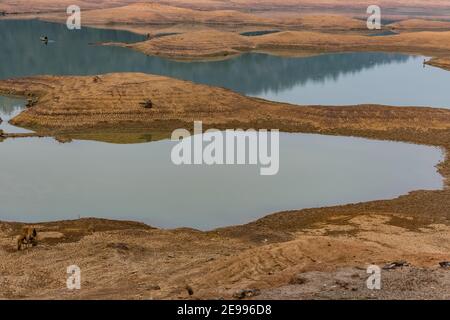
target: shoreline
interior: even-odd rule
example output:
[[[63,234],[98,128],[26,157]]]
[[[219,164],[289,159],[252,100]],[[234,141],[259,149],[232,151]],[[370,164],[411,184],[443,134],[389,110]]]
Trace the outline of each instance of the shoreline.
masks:
[[[124,23],[109,22],[104,24],[96,22],[97,16],[102,10],[92,10],[95,14],[85,23],[86,27],[109,30],[120,30],[142,35],[149,33],[156,36],[159,32],[168,35],[153,37],[149,40],[133,43],[115,43],[107,42],[94,44],[97,45],[117,46],[135,50],[147,55],[151,55],[178,61],[202,61],[231,59],[241,54],[249,52],[262,52],[275,55],[299,56],[349,52],[374,52],[399,53],[428,56],[434,60],[449,59],[450,45],[447,40],[450,36],[450,30],[441,27],[432,29],[436,21],[408,19],[399,24],[385,25],[382,30],[397,30],[399,34],[375,37],[369,36],[371,30],[362,27],[358,29],[331,28],[325,25],[316,28],[279,23],[274,25],[259,23],[238,26],[233,29],[227,28],[227,23],[222,24],[199,22],[194,23],[171,21],[164,23],[137,23],[128,21]],[[36,19],[45,22],[60,24],[64,24],[65,20],[51,14],[33,14],[17,15],[11,18],[3,17],[0,21]],[[254,36],[246,36],[239,34],[243,31],[268,29],[279,27],[279,32]],[[432,65],[449,69],[449,64],[431,64]],[[350,23],[358,20],[347,18],[343,23]],[[115,9],[127,9],[127,6]],[[322,16],[312,16],[318,19]]]
[[[438,268],[438,262],[450,259],[448,240],[450,233],[450,110],[414,107],[395,107],[371,105],[338,107],[328,106],[297,106],[241,96],[228,90],[200,85],[164,77],[129,73],[100,75],[100,81],[93,83],[94,76],[78,77],[43,76],[0,81],[0,92],[25,96],[30,93],[38,99],[37,103],[14,118],[14,124],[34,129],[38,134],[67,138],[89,136],[99,139],[115,139],[114,134],[131,141],[141,132],[153,130],[160,132],[193,124],[189,121],[198,116],[205,120],[205,128],[266,128],[279,127],[286,132],[312,133],[397,141],[435,146],[443,150],[444,158],[437,168],[444,179],[444,190],[414,191],[394,199],[272,213],[247,224],[202,231],[187,228],[159,229],[137,222],[89,218],[37,223],[41,238],[37,247],[23,252],[15,252],[13,239],[25,223],[0,221],[0,267],[7,281],[0,298],[117,299],[191,299],[232,298],[237,290],[251,288],[261,290],[261,298],[297,297],[310,299],[355,297],[360,298],[402,298],[405,290],[413,297],[448,298],[449,275]],[[355,292],[350,277],[369,264],[385,264],[397,260],[406,260],[412,266],[391,272],[414,278],[389,292],[370,293],[359,287]],[[305,286],[295,282],[298,276],[306,277],[311,285],[318,277],[314,272],[333,277],[343,270],[347,271],[346,285],[334,290],[317,285],[308,292],[302,291]],[[64,291],[65,268],[74,262],[83,267],[83,290],[75,293]],[[116,103],[97,105],[114,87],[121,88],[130,99],[121,103],[134,106],[132,111],[123,109],[121,104],[111,110]],[[84,93],[82,107],[94,107],[89,113],[75,107],[67,111],[62,107],[75,99],[70,93],[72,88]],[[155,109],[144,111],[136,106],[149,94],[155,103]],[[172,105],[166,101],[173,89],[183,92]],[[446,59],[429,61],[430,64],[450,70]],[[192,297],[184,291],[187,284],[195,289]],[[192,107],[188,101],[204,104],[202,109]],[[433,282],[437,289],[432,292],[423,292]],[[156,89],[150,93],[144,90],[150,84]],[[33,266],[33,274],[29,273],[29,266]],[[138,88],[130,91],[130,84]],[[124,138],[125,132],[133,136]],[[68,93],[61,96],[57,92]]]

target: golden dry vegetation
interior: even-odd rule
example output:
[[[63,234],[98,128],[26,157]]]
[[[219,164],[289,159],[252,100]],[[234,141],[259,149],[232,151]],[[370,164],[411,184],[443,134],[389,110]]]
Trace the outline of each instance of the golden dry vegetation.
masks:
[[[231,10],[202,11],[163,5],[152,3],[139,3],[126,6],[107,9],[101,9],[88,11],[83,14],[83,22],[88,25],[101,24],[99,25],[118,24],[140,24],[159,25],[179,23],[218,24],[270,24],[272,20],[262,18],[249,14]]]
[[[206,126],[231,127],[238,125],[244,128],[255,127],[276,128],[287,131],[292,131],[300,128],[323,132],[338,130],[366,131],[411,130],[428,132],[435,129],[447,131],[450,127],[450,111],[446,109],[422,108],[403,108],[373,105],[346,107],[322,107],[304,106],[300,108],[294,105],[279,103],[243,96],[226,89],[208,86],[161,76],[157,76],[140,73],[118,73],[96,76],[41,76],[0,81],[0,92],[4,94],[28,96],[37,101],[34,105],[12,119],[11,123],[23,127],[33,129],[40,133],[48,132],[55,134],[83,132],[90,129],[99,131],[106,128],[121,129],[151,128],[173,130],[182,123],[191,125],[194,120],[202,120]],[[144,108],[141,104],[148,100],[152,101],[152,108]]]

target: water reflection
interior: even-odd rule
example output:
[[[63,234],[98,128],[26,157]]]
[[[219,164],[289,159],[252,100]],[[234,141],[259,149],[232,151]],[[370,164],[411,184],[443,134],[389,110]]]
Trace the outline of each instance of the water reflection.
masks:
[[[158,227],[191,227],[205,229],[249,222],[270,213],[282,210],[327,206],[395,197],[413,190],[442,188],[442,178],[436,171],[435,165],[442,159],[441,150],[432,147],[384,141],[374,141],[356,138],[282,133],[280,137],[280,172],[274,176],[259,176],[259,166],[246,165],[210,166],[203,165],[175,166],[170,160],[171,147],[175,144],[170,141],[122,145],[85,141],[75,141],[69,144],[58,144],[52,139],[9,139],[0,144],[3,170],[0,170],[0,220],[33,221],[72,219],[89,216],[142,221]]]
[[[450,81],[450,73],[440,69],[423,66],[424,57],[415,57],[399,54],[375,53],[357,53],[329,54],[311,57],[299,58],[280,57],[255,53],[244,54],[236,58],[224,61],[194,62],[178,62],[156,57],[150,57],[126,48],[97,46],[88,44],[105,41],[120,42],[132,42],[142,40],[142,36],[124,31],[84,28],[80,31],[70,31],[63,25],[33,20],[29,21],[0,21],[0,61],[8,61],[0,64],[0,79],[42,74],[66,75],[70,74],[81,75],[115,72],[142,72],[163,75],[226,88],[245,94],[273,100],[301,104],[326,104],[339,105],[369,103],[396,105],[450,107],[450,91],[446,89]],[[38,39],[43,33],[51,39],[47,46]]]
[[[24,99],[14,98],[10,97],[0,96],[0,119],[2,120],[0,124],[0,129],[8,133],[23,133],[30,132],[29,130],[23,129],[9,124],[8,121],[18,114],[23,110],[25,103]]]

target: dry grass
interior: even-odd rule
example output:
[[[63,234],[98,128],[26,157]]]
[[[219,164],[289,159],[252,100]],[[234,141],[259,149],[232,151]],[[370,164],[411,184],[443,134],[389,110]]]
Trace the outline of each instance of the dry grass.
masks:
[[[252,227],[249,232],[231,235],[225,230],[202,232],[187,229],[173,230],[158,230],[137,223],[87,219],[35,225],[39,231],[40,239],[37,247],[19,252],[14,251],[13,239],[19,229],[20,224],[0,223],[0,269],[2,273],[2,288],[0,298],[13,299],[27,298],[50,299],[195,299],[231,298],[240,289],[257,288],[270,299],[283,298],[286,293],[292,294],[292,289],[283,289],[296,274],[308,275],[308,287],[322,278],[310,272],[318,272],[333,278],[333,271],[349,266],[364,268],[369,264],[377,263],[381,266],[392,261],[403,259],[434,276],[440,276],[438,262],[450,259],[447,241],[450,231],[448,226],[436,224],[423,225],[424,230],[410,230],[409,226],[415,219],[399,218],[390,213],[372,214],[362,212],[358,215],[337,215],[327,218],[319,217],[303,224],[301,229],[288,235],[261,227],[256,235]],[[421,297],[425,293],[417,276],[405,282],[396,282],[399,292],[381,294],[390,294],[390,298]],[[73,263],[82,269],[82,288],[78,291],[66,290],[66,268]],[[342,289],[332,293],[321,284],[311,287],[305,298],[316,298],[321,294],[328,294],[332,298],[345,298],[347,291]],[[448,295],[442,275],[433,285],[434,289],[427,288],[427,298],[444,298]],[[342,230],[343,223],[351,232],[334,235],[335,230]],[[365,298],[366,292],[353,292],[354,297]],[[192,287],[194,294],[191,298],[185,290],[186,286]],[[285,213],[286,217],[297,220],[293,213]],[[356,283],[364,287],[365,276]]]
[[[156,24],[160,25],[178,23],[220,24],[270,24],[271,20],[244,13],[238,11],[228,10],[202,11],[163,5],[152,3],[138,3],[127,6],[107,9],[92,10],[83,14],[83,22],[89,25],[94,24]]]
[[[244,37],[232,32],[225,32],[208,29],[209,30],[195,30],[191,32],[187,31],[181,34],[162,37],[134,44],[113,44],[127,47],[146,53],[144,54],[162,56],[174,59],[185,59],[228,58],[236,54],[249,51],[263,51],[277,54],[281,51],[288,52],[292,55],[298,55],[305,52],[321,53],[326,52],[373,51],[392,52],[403,52],[436,56],[446,56],[450,48],[450,31],[440,32],[429,31],[405,33],[397,35],[378,37],[370,37],[362,35],[352,34],[328,33],[309,31],[286,31],[252,37]]]
[[[177,59],[187,58],[192,60],[194,59],[217,58],[228,58],[231,56],[239,54],[244,51],[252,50],[253,46],[252,42],[246,37],[234,33],[226,32],[222,32],[214,30],[203,30],[158,38],[136,44],[126,45],[125,46],[142,52],[148,55],[160,55],[166,57]]]
[[[442,57],[438,58],[434,58],[427,62],[427,64],[444,69],[449,70],[450,70],[450,57]]]
[[[296,106],[243,96],[228,90],[165,77],[138,73],[121,73],[96,76],[44,76],[0,81],[0,92],[8,94],[34,96],[38,101],[36,105],[23,112],[12,120],[13,124],[37,130],[38,133],[50,132],[55,135],[69,132],[82,133],[86,130],[93,129],[100,131],[106,128],[121,130],[134,130],[141,127],[171,130],[176,129],[181,123],[191,127],[193,120],[202,120],[206,126],[230,127],[241,126],[245,128],[254,127],[276,128],[287,131],[310,130],[323,132],[340,130],[355,131],[379,131],[412,130],[424,132],[450,129],[450,110],[425,108],[403,108],[371,105],[348,107],[320,107],[304,106],[300,108]],[[154,103],[150,110],[142,107],[141,103],[149,99]]]

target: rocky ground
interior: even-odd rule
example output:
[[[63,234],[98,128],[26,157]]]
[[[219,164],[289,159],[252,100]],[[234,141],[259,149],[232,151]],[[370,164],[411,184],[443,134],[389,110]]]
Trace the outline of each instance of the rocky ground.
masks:
[[[302,300],[307,299],[366,299],[364,300],[386,299],[390,300],[397,299],[405,300],[410,299],[431,299],[436,300],[443,299],[447,300],[450,299],[450,291],[447,289],[450,284],[450,272],[440,267],[421,268],[408,266],[399,268],[394,270],[382,271],[381,276],[381,290],[376,290],[368,289],[366,282],[369,276],[366,268],[341,268],[334,272],[321,272],[313,271],[300,274],[292,279],[288,285],[264,291],[258,298],[264,299]]]
[[[22,225],[14,223],[1,223],[0,244],[1,295],[5,298],[86,298],[155,299],[254,298],[399,298],[448,298],[448,274],[438,263],[449,261],[450,215],[450,188],[439,191],[418,191],[396,199],[336,207],[277,213],[249,224],[204,232],[189,229],[159,230],[137,223],[88,219],[41,224],[36,226],[39,232],[39,246],[18,252],[15,248],[15,239]],[[139,130],[152,128],[161,131],[182,127],[194,120],[203,120],[206,127],[277,128],[285,131],[348,135],[422,143],[440,146],[448,152],[450,137],[450,111],[445,109],[384,107],[379,106],[329,107],[299,107],[245,97],[230,91],[163,77],[140,74],[111,74],[94,77],[60,77],[46,76],[0,81],[0,92],[29,97],[33,103],[26,111],[13,119],[13,123],[36,130],[36,134],[56,136],[59,140],[81,138],[113,140],[139,136]],[[384,265],[399,260],[407,261],[410,267],[387,273],[385,291],[371,293],[361,288],[365,279],[361,272],[370,264]],[[83,289],[75,292],[65,289],[66,266],[77,264],[83,272]],[[438,167],[441,173],[448,179],[450,166],[448,159]],[[347,274],[342,281],[342,270],[353,270],[360,270],[360,278]],[[299,284],[293,277],[307,277],[307,282]],[[186,288],[194,292],[191,296]]]
[[[254,226],[246,230],[233,227],[206,232],[188,229],[166,230],[155,229],[138,223],[88,219],[41,224],[37,225],[39,241],[38,245],[18,252],[14,240],[21,226],[14,223],[2,223],[0,236],[0,297],[10,299],[24,298],[53,299],[247,299],[372,299],[449,298],[450,269],[441,267],[438,263],[450,260],[448,239],[450,235],[449,223],[435,223],[419,227],[413,225],[418,222],[413,215],[407,217],[396,214],[373,214],[362,212],[358,214],[345,214],[346,210],[341,208],[342,214],[312,217],[294,231],[287,232],[272,230],[265,233],[262,226],[257,233]],[[405,261],[405,265],[381,271],[382,289],[374,291],[367,289],[367,266],[375,264],[381,267],[396,261]],[[70,291],[66,288],[67,268],[70,264],[81,267],[81,290]],[[296,219],[289,213],[283,213],[285,219]]]

